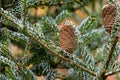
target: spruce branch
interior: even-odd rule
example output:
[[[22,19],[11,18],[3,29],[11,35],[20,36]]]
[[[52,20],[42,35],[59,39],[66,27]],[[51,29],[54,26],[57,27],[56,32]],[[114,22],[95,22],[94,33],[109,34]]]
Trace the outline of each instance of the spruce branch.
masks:
[[[102,71],[101,72],[100,77],[105,77],[105,74],[108,68],[110,62],[115,49],[117,43],[119,38],[118,36],[115,36],[113,40],[113,44],[112,45],[109,53],[106,61]]]

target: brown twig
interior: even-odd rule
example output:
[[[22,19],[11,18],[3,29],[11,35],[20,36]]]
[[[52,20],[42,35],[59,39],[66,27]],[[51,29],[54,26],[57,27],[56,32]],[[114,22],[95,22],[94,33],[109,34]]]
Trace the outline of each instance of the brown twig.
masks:
[[[116,36],[113,41],[113,43],[110,51],[107,59],[105,65],[105,69],[107,69],[109,64],[112,57],[112,55],[116,46],[117,43],[119,38],[120,37]]]
[[[118,41],[119,37],[117,36],[115,36],[113,40],[113,43],[110,51],[107,59],[104,66],[103,70],[101,72],[100,77],[105,77],[105,74],[108,68],[110,62],[113,54],[114,52],[114,50]]]
[[[117,69],[117,70],[109,72],[105,74],[106,77],[112,75],[116,74],[120,72],[120,69]]]

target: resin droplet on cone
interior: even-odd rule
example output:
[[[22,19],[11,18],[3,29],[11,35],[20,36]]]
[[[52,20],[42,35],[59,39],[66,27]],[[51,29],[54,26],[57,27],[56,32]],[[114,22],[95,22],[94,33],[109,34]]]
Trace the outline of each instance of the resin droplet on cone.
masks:
[[[59,24],[60,34],[59,38],[60,42],[60,47],[64,50],[69,53],[72,53],[75,49],[75,35],[73,27],[70,25],[65,24],[61,24],[60,26]]]
[[[103,7],[102,16],[103,21],[104,25],[104,27],[108,33],[111,33],[111,30],[115,22],[116,17],[117,9],[115,5],[111,3],[110,3],[108,4],[107,4]]]

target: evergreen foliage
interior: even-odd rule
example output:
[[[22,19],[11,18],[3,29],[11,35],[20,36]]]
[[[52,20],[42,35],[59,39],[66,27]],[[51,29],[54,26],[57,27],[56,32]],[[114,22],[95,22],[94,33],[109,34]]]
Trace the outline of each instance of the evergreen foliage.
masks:
[[[120,20],[119,16],[120,16],[119,10],[120,8],[117,2],[117,0],[111,1],[109,1],[117,7],[117,16],[114,25],[113,25],[111,34],[107,34],[102,24],[101,23],[101,17],[100,17],[102,5],[100,8],[98,13],[97,11],[93,14],[84,7],[88,4],[92,4],[92,11],[96,11],[94,10],[95,4],[95,0],[4,0],[6,1],[0,0],[0,80],[37,80],[36,76],[41,76],[41,75],[45,77],[45,80],[55,80],[55,78],[60,77],[61,79],[70,80],[104,80],[110,75],[116,74],[120,72],[120,66],[119,62],[116,61],[119,55],[120,51],[120,44],[119,40],[120,30],[120,23],[119,25]],[[69,24],[73,27],[75,31],[76,41],[76,46],[75,51],[71,54],[67,52],[60,47],[59,38],[60,30],[58,26],[62,23],[63,23],[69,19],[69,18],[73,18],[75,20],[80,23],[77,25],[75,25],[70,22]],[[50,7],[55,6],[59,7],[58,13],[55,14],[55,17],[49,15],[37,18],[33,23],[30,19],[29,10],[31,8],[36,8],[39,6],[46,6]],[[23,57],[21,58],[17,58],[15,54],[10,50],[10,46],[11,44],[15,44],[23,49]],[[83,20],[77,17],[78,16],[72,12],[78,9],[82,9],[89,13],[90,14],[87,18]],[[59,74],[55,69],[59,67],[68,69],[69,73],[65,76],[58,76]],[[98,1],[101,5],[102,1],[102,0]],[[32,67],[28,66],[32,65]]]

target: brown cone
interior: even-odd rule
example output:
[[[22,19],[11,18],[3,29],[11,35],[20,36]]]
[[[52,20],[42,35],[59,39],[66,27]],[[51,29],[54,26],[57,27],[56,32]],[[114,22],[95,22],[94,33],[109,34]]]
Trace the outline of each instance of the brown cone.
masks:
[[[114,4],[108,3],[110,4],[107,4],[103,7],[102,16],[103,21],[104,25],[104,27],[108,33],[111,33],[111,30],[115,22],[117,10],[116,6]]]
[[[60,34],[59,38],[60,42],[60,47],[64,50],[69,53],[72,53],[75,49],[75,35],[73,27],[69,25],[63,24],[59,25],[61,26],[60,30]]]

